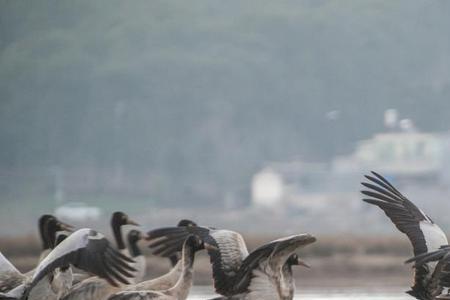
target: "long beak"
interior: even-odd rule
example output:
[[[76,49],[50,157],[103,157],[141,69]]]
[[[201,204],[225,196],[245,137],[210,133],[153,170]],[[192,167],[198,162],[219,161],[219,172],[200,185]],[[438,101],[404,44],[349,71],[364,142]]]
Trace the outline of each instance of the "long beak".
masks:
[[[140,224],[130,219],[127,219],[127,223],[125,223],[129,225],[140,226]]]
[[[66,223],[64,223],[60,221],[58,221],[58,225],[61,230],[64,230],[69,232],[73,232],[74,230],[74,226],[70,225]]]
[[[219,249],[219,248],[215,246],[208,243],[204,243],[204,248],[209,251],[218,251]]]
[[[299,259],[298,261],[298,265],[301,266],[305,267],[309,269],[311,269],[311,267],[305,262]]]

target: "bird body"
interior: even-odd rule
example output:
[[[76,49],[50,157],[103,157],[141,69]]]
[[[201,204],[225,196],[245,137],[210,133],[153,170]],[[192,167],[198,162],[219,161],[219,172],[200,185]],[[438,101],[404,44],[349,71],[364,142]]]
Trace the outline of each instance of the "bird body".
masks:
[[[400,232],[406,234],[410,241],[413,248],[413,252],[416,257],[441,249],[441,246],[449,244],[446,235],[438,225],[434,223],[432,219],[401,193],[388,181],[376,172],[372,172],[372,175],[365,176],[370,182],[363,182],[362,185],[369,189],[361,191],[363,195],[370,197],[364,198],[363,201],[380,207],[390,219]],[[431,261],[421,264],[416,264],[414,270],[414,281],[410,291],[407,291],[408,294],[420,300],[434,300],[436,296],[441,293],[443,286],[436,280],[442,270],[438,267],[437,261]]]
[[[295,292],[295,286],[292,274],[292,265],[305,265],[294,252],[298,249],[316,241],[315,237],[308,234],[300,234],[278,239],[261,246],[253,251],[242,263],[242,265],[236,277],[233,289],[234,294],[230,299],[269,299],[292,300]]]
[[[315,241],[315,238],[309,235],[298,235],[277,240],[262,246],[249,254],[243,238],[238,232],[198,226],[194,227],[168,227],[149,231],[148,235],[151,242],[150,247],[154,249],[154,254],[166,254],[178,249],[180,241],[187,235],[193,234],[216,248],[208,250],[213,272],[214,286],[217,293],[226,297],[222,299],[292,299],[294,292],[294,284],[292,276],[284,266],[288,261],[291,254],[298,248]],[[261,298],[264,294],[268,298]]]
[[[101,234],[90,229],[80,229],[68,237],[52,250],[47,257],[39,263],[33,276],[25,279],[19,286],[5,294],[0,295],[0,299],[26,299],[31,300],[54,299],[60,299],[67,291],[70,288],[72,280],[71,265],[75,266],[85,271],[105,278],[111,285],[118,286],[119,282],[127,284],[126,277],[131,276],[130,272],[136,271],[129,265],[134,261],[124,256],[112,248],[107,239]]]
[[[110,295],[121,290],[117,287],[111,286],[108,282],[101,278],[95,276],[84,280],[76,284],[72,287],[70,291],[62,300],[89,300],[87,299],[98,300],[107,299]]]
[[[144,281],[124,288],[125,291],[134,290],[153,290],[151,291],[167,290],[171,288],[176,284],[182,273],[183,269],[183,265],[182,260],[179,260],[175,266],[167,273],[159,277],[150,280]]]
[[[121,290],[121,288],[112,286],[102,278],[96,277],[91,277],[80,282],[73,286],[69,293],[64,298],[64,300],[98,300],[107,299],[111,295]],[[132,258],[135,262],[132,266],[138,270],[133,274],[138,274],[143,278],[146,265],[145,256],[143,256],[137,244],[143,237],[139,231],[135,230],[131,230],[128,234],[128,239],[130,251],[129,252]]]
[[[225,296],[212,299],[213,300],[255,300],[259,299],[264,300],[271,300],[275,299],[286,300],[292,300],[295,292],[295,286],[292,274],[292,270],[289,264],[284,264],[281,270],[274,270],[267,261],[266,261],[259,264],[258,268],[254,269],[251,274],[252,278],[247,288],[240,293],[230,296]]]
[[[248,291],[231,297],[231,299],[255,300],[258,299],[289,299],[287,298],[280,298],[278,286],[280,278],[277,278],[277,274],[270,269],[267,264],[261,264],[258,269],[255,269],[252,273],[253,279],[248,287]],[[272,279],[279,279],[275,280]]]
[[[425,221],[421,221],[419,225],[422,232],[425,240],[425,244],[428,252],[439,249],[442,245],[447,245],[448,241],[446,235],[443,231],[438,225],[434,223],[429,218]]]
[[[188,236],[188,237],[183,244],[181,259],[182,271],[175,285],[168,289],[159,291],[149,290],[154,286],[151,280],[147,282],[143,282],[139,285],[140,291],[134,290],[132,289],[136,286],[130,286],[124,291],[112,295],[108,300],[126,300],[141,299],[145,300],[149,299],[168,300],[183,300],[187,299],[191,287],[193,283],[193,266],[196,252],[204,248],[204,244],[196,237],[192,236]]]
[[[131,257],[129,249],[127,248],[123,237],[122,226],[126,225],[130,225],[139,226],[139,224],[131,219],[128,215],[120,211],[117,211],[112,214],[110,222],[113,234],[118,249],[124,256]],[[131,282],[136,283],[141,281],[145,275],[145,265],[142,265],[143,260],[140,259],[141,264],[134,265],[133,267],[137,270],[133,276],[127,279]]]
[[[142,281],[145,275],[147,265],[146,258],[142,253],[138,245],[139,241],[143,239],[144,235],[140,231],[136,230],[129,231],[127,236],[128,244],[128,254],[136,263],[132,266],[137,270],[134,274],[134,278],[129,281],[133,283],[138,283]]]
[[[175,251],[168,251],[161,256],[166,257],[171,261],[172,267],[169,272],[163,275],[153,279],[140,283],[133,285],[135,286],[126,287],[125,290],[153,290],[151,291],[167,290],[171,288],[176,284],[182,273],[183,269],[183,263],[181,259],[180,251],[173,250]],[[195,222],[187,219],[183,219],[178,222],[177,227],[187,227],[198,226]]]

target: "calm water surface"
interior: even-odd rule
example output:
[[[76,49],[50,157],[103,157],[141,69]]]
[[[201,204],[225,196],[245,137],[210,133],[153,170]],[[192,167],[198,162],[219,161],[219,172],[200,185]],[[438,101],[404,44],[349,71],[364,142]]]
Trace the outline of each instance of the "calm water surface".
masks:
[[[325,299],[342,300],[347,299],[374,300],[378,300],[382,299],[387,300],[413,300],[413,298],[405,294],[406,288],[394,288],[390,287],[387,291],[380,289],[358,289],[352,288],[328,289],[300,290],[295,299],[323,300]],[[203,300],[217,297],[217,295],[212,294],[210,288],[202,288],[196,287],[192,292],[189,300]]]

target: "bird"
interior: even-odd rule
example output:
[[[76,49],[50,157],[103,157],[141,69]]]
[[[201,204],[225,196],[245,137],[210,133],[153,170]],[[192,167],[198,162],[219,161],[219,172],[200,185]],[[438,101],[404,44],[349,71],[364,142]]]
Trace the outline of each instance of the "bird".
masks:
[[[180,266],[180,257],[181,253],[179,251],[165,256],[169,259],[172,266],[173,267],[175,267],[178,263]],[[197,226],[196,222],[193,221],[189,219],[182,219],[177,223],[177,227],[196,226]],[[181,268],[182,267],[178,268],[181,272]],[[178,276],[175,277],[178,278]]]
[[[112,214],[110,222],[113,234],[117,247],[122,254],[129,255],[129,252],[127,248],[123,237],[122,230],[122,226],[126,225],[130,225],[139,226],[139,224],[131,219],[130,219],[128,215],[123,212],[119,211],[117,211]]]
[[[137,243],[145,236],[136,230],[131,230],[127,236],[129,248],[126,252],[122,247],[122,243],[125,245],[120,227],[127,224],[136,225],[137,223],[129,219],[127,215],[121,212],[114,212],[111,218],[111,224],[117,245],[119,250],[122,254],[132,258],[135,262],[132,267],[137,270],[136,271],[131,278],[127,278],[130,283],[140,282],[145,275],[146,265],[146,261],[145,256],[142,255]],[[108,296],[115,292],[120,290],[119,288],[111,285],[106,281],[99,277],[91,277],[75,283],[63,300],[86,300],[90,299],[95,300],[107,299]]]
[[[120,291],[120,289],[110,285],[102,279],[97,277],[92,277],[74,285],[68,295],[64,297],[64,300],[99,300],[106,299],[113,293]],[[135,284],[129,287],[131,290],[166,290],[174,286],[177,282],[182,272],[183,268],[182,262],[179,258],[179,253],[175,252],[167,255],[173,267],[167,274],[144,282],[135,282]],[[140,255],[141,252],[137,244],[138,239],[146,238],[145,235],[135,230],[131,230],[128,235],[129,249],[129,253],[137,263],[137,267],[140,260],[145,261],[145,257]],[[193,221],[187,220],[180,220],[177,226],[193,226],[197,225]],[[135,268],[138,269],[145,270],[145,265]],[[116,215],[114,220],[119,220],[124,219]],[[123,289],[128,289],[127,287]]]
[[[431,278],[430,285],[434,287],[434,290],[441,291],[439,295],[436,295],[435,299],[450,299],[450,245],[443,245],[437,250],[430,252],[421,254],[407,260],[405,263],[415,263],[415,267],[424,265],[430,263],[436,264],[435,269]],[[446,290],[444,293],[444,288]]]
[[[134,274],[135,276],[134,282],[140,282],[144,278],[147,265],[146,262],[146,257],[142,253],[138,245],[139,241],[145,238],[145,235],[141,232],[134,229],[129,231],[127,235],[128,245],[129,252],[132,259],[136,262],[133,267],[138,271]]]
[[[292,265],[302,265],[309,268],[307,264],[299,259],[295,251],[300,248],[315,242],[316,238],[309,234],[299,234],[275,240],[264,245],[251,252],[248,257],[244,260],[235,278],[233,286],[233,295],[216,298],[211,300],[223,300],[228,299],[237,300],[268,299],[292,300],[295,292],[295,285],[292,270]]]
[[[133,300],[137,299],[146,300],[158,300],[156,299],[165,300],[186,300],[193,282],[193,266],[196,252],[203,249],[212,249],[214,247],[202,241],[197,237],[193,235],[189,235],[183,243],[181,258],[183,269],[178,280],[175,285],[168,289],[159,291],[151,290],[151,285],[145,289],[145,282],[140,283],[140,290],[134,290],[134,286],[129,286],[123,291],[114,294],[109,297],[108,300]]]
[[[412,202],[395,188],[389,181],[379,174],[372,171],[370,175],[364,176],[370,182],[362,182],[362,185],[368,190],[362,190],[361,193],[369,198],[364,198],[363,201],[381,208],[390,219],[400,232],[406,234],[413,248],[414,257],[438,250],[441,246],[448,245],[447,237],[440,227],[426,214]],[[436,263],[431,262],[427,262],[422,264],[416,264],[414,270],[414,280],[410,290],[405,293],[421,300],[431,300],[442,292],[442,286],[436,284],[435,278],[437,275]]]
[[[272,245],[279,245],[283,239],[272,242],[262,246],[249,254],[243,237],[238,233],[234,231],[219,229],[208,227],[197,226],[195,227],[171,227],[161,228],[148,232],[148,238],[151,242],[150,247],[156,249],[153,254],[166,254],[178,249],[180,241],[187,235],[194,234],[207,243],[213,246],[215,250],[207,249],[212,267],[213,273],[214,288],[217,293],[225,297],[220,299],[228,299],[227,297],[241,297],[241,294],[249,295],[248,289],[251,285],[248,279],[254,277],[254,272],[264,269],[262,265],[263,254],[269,257],[270,250],[273,250]],[[272,285],[274,289],[271,295],[278,292],[274,290],[282,290],[284,285],[290,285],[292,289],[291,294],[293,295],[294,286],[293,281],[289,283],[289,278],[279,275],[287,280],[280,281],[276,287]],[[286,255],[281,259],[284,270],[290,271],[290,263],[295,261],[295,255],[290,260],[290,255]],[[314,237],[307,235],[305,245],[315,241]],[[268,281],[274,281],[271,273],[263,271]],[[271,299],[286,299],[282,294],[277,298]],[[230,299],[240,299],[242,298],[228,298]],[[297,259],[297,263],[301,264]]]
[[[38,224],[41,238],[43,245],[43,250],[40,256],[40,261],[47,256],[56,244],[56,236],[58,232],[65,230],[71,230],[72,226],[61,222],[53,216],[49,215],[43,215],[39,220]],[[24,274],[19,271],[0,253],[0,292],[6,292],[15,288],[28,278],[32,277],[35,271],[35,268]]]
[[[190,235],[195,235],[204,241],[218,248],[218,251],[208,251],[212,268],[214,286],[217,293],[223,295],[228,295],[232,288],[233,280],[235,275],[239,269],[243,260],[249,255],[244,239],[239,233],[233,231],[200,226],[194,226],[190,227],[165,227],[152,230],[147,233],[148,239],[150,242],[149,247],[153,249],[153,254],[162,256],[173,253],[179,250],[186,237]]]
[[[166,290],[174,286],[178,280],[183,270],[182,260],[180,259],[181,255],[180,251],[174,251],[170,252],[164,253],[160,256],[167,257],[170,261],[172,268],[169,272],[159,277],[140,283],[134,285],[133,289],[137,289],[139,290],[143,289],[154,290]],[[183,219],[178,222],[177,227],[196,226],[198,225],[194,222],[187,219]]]
[[[139,223],[136,222],[129,218],[129,216],[123,212],[117,211],[112,214],[110,222],[114,238],[118,248],[121,253],[130,257],[130,253],[128,248],[127,248],[123,237],[122,226],[126,225],[130,225],[139,226]],[[131,282],[136,283],[142,281],[145,274],[145,265],[139,264],[134,267],[137,271],[130,280]]]
[[[134,262],[132,259],[122,254],[113,248],[107,239],[100,233],[88,228],[78,230],[61,241],[38,265],[35,272],[31,278],[25,278],[20,285],[6,293],[0,293],[0,299],[27,299],[31,300],[52,299],[59,300],[70,287],[71,280],[69,284],[58,282],[58,273],[67,271],[73,266],[106,279],[112,286],[118,286],[119,283],[128,284],[127,277],[130,277],[135,270],[130,264]]]
[[[39,262],[54,248],[56,235],[58,231],[73,231],[73,226],[62,222],[52,215],[48,214],[44,214],[39,218],[38,223],[39,234],[41,239],[42,245],[42,251],[40,255]]]

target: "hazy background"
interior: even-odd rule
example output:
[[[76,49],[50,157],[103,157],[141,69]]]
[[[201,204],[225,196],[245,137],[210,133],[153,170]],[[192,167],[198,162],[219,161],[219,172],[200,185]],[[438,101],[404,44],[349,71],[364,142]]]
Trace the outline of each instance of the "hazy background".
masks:
[[[176,224],[180,218],[190,218],[201,224],[233,229],[242,232],[251,250],[262,243],[287,234],[309,232],[318,236],[318,242],[302,250],[300,255],[314,267],[310,271],[295,269],[300,287],[348,286],[397,286],[399,295],[408,283],[411,269],[402,262],[412,254],[408,243],[379,209],[362,202],[360,194],[362,175],[372,169],[380,171],[446,230],[450,228],[450,15],[450,1],[388,0],[202,1],[42,0],[38,1],[0,0],[0,250],[23,271],[34,267],[39,251],[36,222],[41,213],[55,213],[70,224],[93,227],[108,233],[109,214],[122,209],[146,229]],[[196,264],[197,283],[210,284],[211,275],[207,258],[201,255]],[[149,277],[166,272],[168,263],[149,256]],[[83,213],[101,212],[101,217],[83,218]],[[397,115],[390,127],[384,118]]]
[[[253,175],[270,163],[296,160],[326,164],[338,155],[350,155],[359,141],[384,130],[383,116],[386,109],[393,108],[425,132],[447,132],[450,126],[450,1],[321,1],[57,1],[22,1],[2,0],[0,5],[0,173],[1,233],[24,232],[26,227],[3,226],[26,224],[31,231],[38,216],[68,202],[80,201],[103,210],[105,226],[110,211],[121,209],[136,215],[148,226],[173,223],[182,217],[190,217],[205,223],[214,222],[216,213],[224,216],[216,222],[244,230],[258,220],[268,223],[266,212],[251,209],[251,184]],[[376,232],[383,225],[394,233],[393,227],[377,209],[363,206],[352,211],[343,210],[344,218],[336,217],[335,209],[321,215],[332,224],[319,226],[312,215],[301,229],[289,227],[287,231],[315,230],[328,232],[336,229],[334,225],[357,220],[359,213],[365,212],[377,219],[367,229],[354,225],[344,227],[343,231],[351,231],[353,227]],[[359,177],[347,189],[359,204]],[[280,220],[304,218],[294,212],[287,217],[281,212]],[[435,206],[428,201],[428,211]]]

